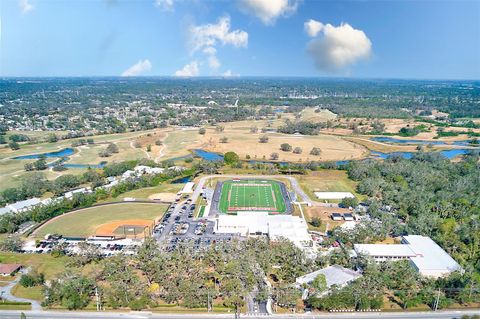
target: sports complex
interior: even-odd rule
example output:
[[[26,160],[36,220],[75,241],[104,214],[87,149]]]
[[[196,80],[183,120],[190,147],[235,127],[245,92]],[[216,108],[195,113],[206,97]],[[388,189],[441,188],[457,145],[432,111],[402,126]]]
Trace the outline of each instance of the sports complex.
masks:
[[[268,214],[290,214],[292,211],[288,193],[284,184],[280,182],[272,180],[250,179],[235,179],[226,181],[219,181],[215,189],[212,205],[214,212],[222,214],[231,214],[235,215],[239,212],[268,212]]]

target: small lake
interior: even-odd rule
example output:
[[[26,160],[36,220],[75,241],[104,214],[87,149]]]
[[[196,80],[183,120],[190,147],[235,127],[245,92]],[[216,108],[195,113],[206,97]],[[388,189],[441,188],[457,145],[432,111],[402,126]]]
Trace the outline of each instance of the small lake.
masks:
[[[434,145],[447,145],[468,146],[476,146],[472,144],[471,145],[472,140],[454,141],[450,143],[447,143],[443,141],[420,140],[412,139],[400,139],[389,137],[382,136],[380,137],[373,137],[369,140],[386,143],[400,144],[404,144],[427,145],[429,144]]]
[[[24,159],[37,159],[43,156],[47,158],[54,158],[59,157],[57,158],[67,157],[75,153],[73,148],[65,148],[58,151],[57,151],[46,153],[33,154],[21,156],[14,157],[13,159],[23,160]]]
[[[49,164],[48,167],[52,167],[56,165],[61,164],[66,168],[102,168],[108,163],[105,161],[101,162],[98,164],[80,164],[66,163],[69,158],[67,157],[74,154],[74,148],[65,148],[58,151],[51,152],[45,153],[33,154],[21,156],[14,157],[13,159],[20,160],[34,159],[38,159],[42,156],[46,158],[60,158],[60,160]],[[63,163],[59,163],[63,160],[62,159],[67,159]]]
[[[376,158],[387,159],[388,157],[396,155],[406,159],[411,159],[414,153],[412,152],[394,152],[388,153],[378,152],[372,151],[370,154]],[[467,153],[472,150],[466,149],[453,149],[449,150],[439,151],[440,154],[448,159],[452,159],[456,157],[456,156],[468,154]]]
[[[195,155],[196,155],[207,161],[223,161],[224,158],[223,155],[216,153],[206,151],[199,149],[195,149],[194,151]]]
[[[192,180],[193,176],[184,176],[186,177],[179,178],[171,181],[171,184],[181,184],[189,182]]]

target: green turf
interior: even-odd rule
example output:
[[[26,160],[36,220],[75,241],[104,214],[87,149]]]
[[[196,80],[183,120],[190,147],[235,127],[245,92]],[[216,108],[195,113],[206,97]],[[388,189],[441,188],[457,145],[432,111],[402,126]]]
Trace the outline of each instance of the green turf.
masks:
[[[225,181],[222,187],[219,208],[224,213],[235,214],[239,211],[266,211],[273,214],[276,213],[285,213],[286,209],[286,205],[281,192],[280,184],[277,182],[269,180],[241,180],[239,181]]]

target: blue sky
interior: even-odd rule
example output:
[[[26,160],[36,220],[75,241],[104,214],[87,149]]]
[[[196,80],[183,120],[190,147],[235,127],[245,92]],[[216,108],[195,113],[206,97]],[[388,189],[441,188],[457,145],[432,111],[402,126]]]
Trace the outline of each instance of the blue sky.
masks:
[[[0,0],[1,29],[0,52],[0,76],[109,76],[113,75],[190,76],[240,75],[245,76],[337,76],[381,78],[464,79],[480,79],[480,1],[418,1],[264,0],[203,1],[199,0]]]

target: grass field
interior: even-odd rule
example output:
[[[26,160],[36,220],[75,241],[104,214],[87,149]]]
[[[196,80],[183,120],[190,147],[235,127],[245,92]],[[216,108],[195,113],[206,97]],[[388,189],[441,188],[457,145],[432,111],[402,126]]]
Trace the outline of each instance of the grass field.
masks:
[[[61,216],[48,222],[37,230],[32,236],[39,237],[43,237],[47,234],[61,234],[67,236],[73,236],[86,237],[92,235],[100,225],[118,221],[136,219],[154,220],[154,219],[162,216],[168,205],[141,203],[122,203],[122,204],[94,207],[84,209]]]
[[[313,171],[306,175],[299,175],[295,177],[302,188],[312,200],[316,200],[316,197],[314,193],[318,191],[323,192],[331,191],[332,192],[352,192],[357,198],[362,199],[363,197],[356,192],[357,183],[349,178],[345,171],[337,170],[321,169],[323,170]]]
[[[242,180],[238,181],[225,181],[222,186],[220,202],[219,208],[223,213],[234,214],[240,211],[267,211],[271,213],[284,213],[286,210],[286,206],[279,183],[274,181],[250,180]]]

